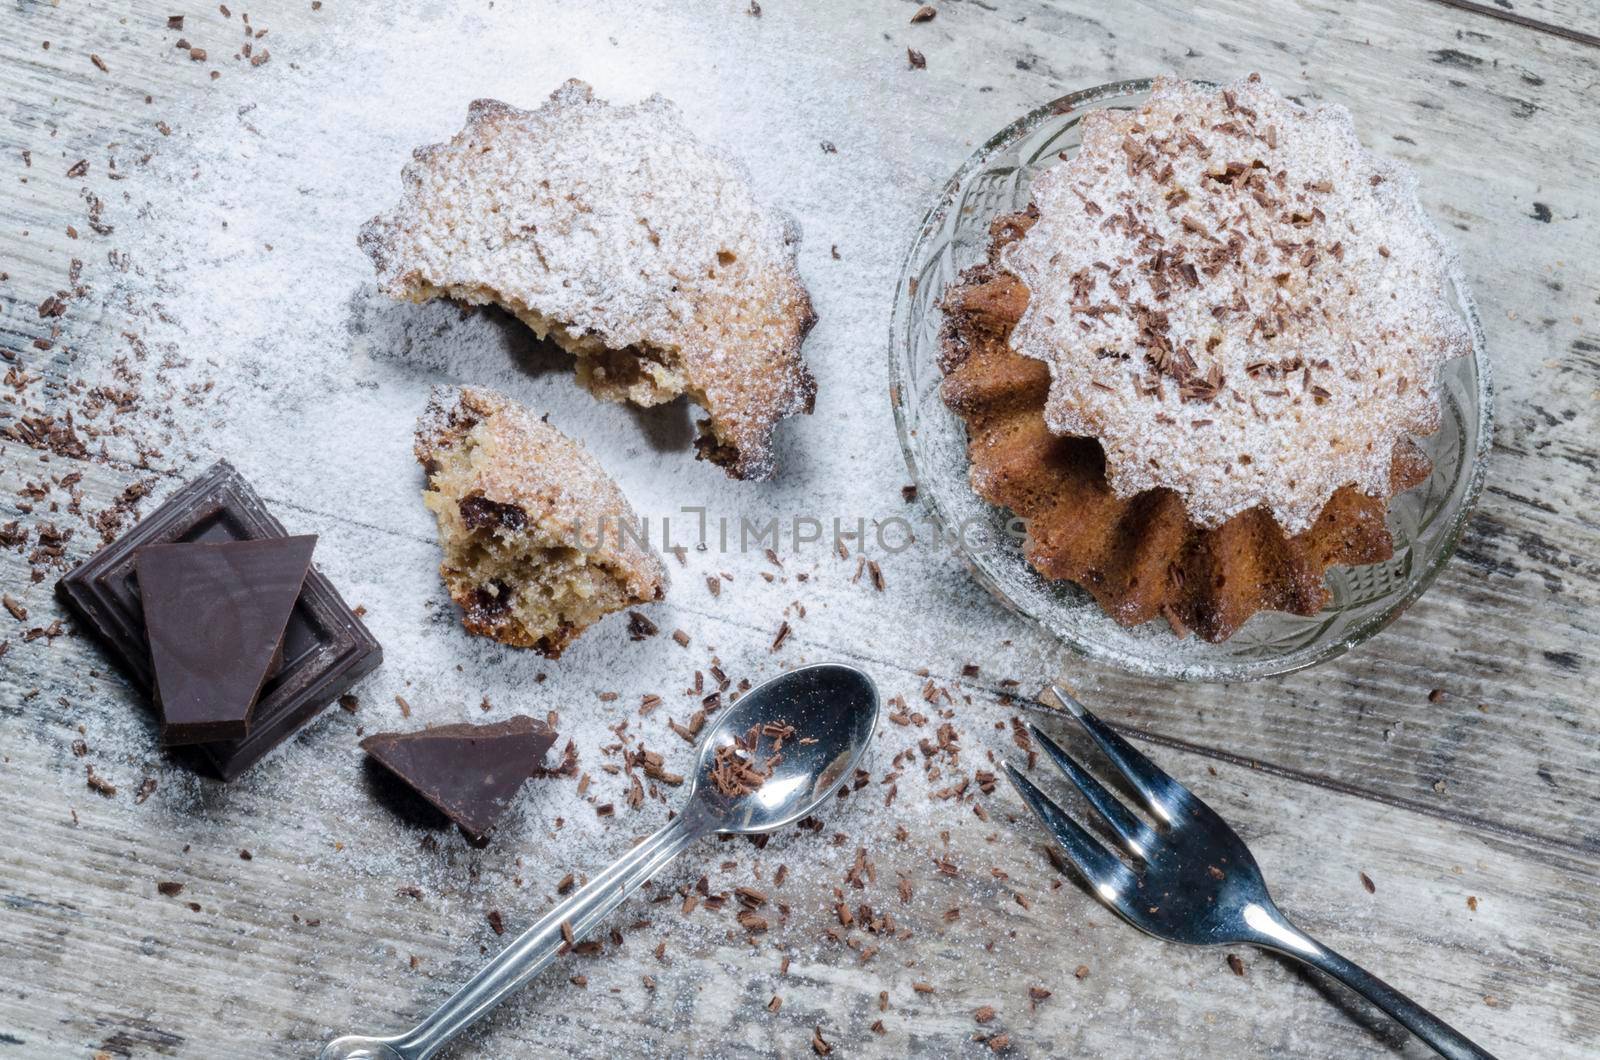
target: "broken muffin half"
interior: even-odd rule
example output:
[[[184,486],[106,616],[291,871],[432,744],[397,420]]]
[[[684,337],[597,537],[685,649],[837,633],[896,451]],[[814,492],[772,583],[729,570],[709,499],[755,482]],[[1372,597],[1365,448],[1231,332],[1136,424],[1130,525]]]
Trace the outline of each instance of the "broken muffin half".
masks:
[[[394,209],[363,226],[358,242],[375,263],[380,290],[396,298],[419,302],[439,297],[500,306],[574,356],[578,382],[600,398],[649,407],[686,397],[707,411],[695,444],[698,455],[740,479],[766,480],[776,472],[772,433],[784,418],[812,412],[817,385],[801,354],[801,344],[816,318],[796,264],[800,231],[789,217],[761,201],[743,164],[694,136],[673,104],[659,95],[621,107],[596,98],[587,84],[570,80],[534,111],[487,99],[471,103],[465,127],[449,141],[418,149],[403,175],[403,197]]]
[[[416,430],[414,452],[428,474],[423,503],[436,515],[443,558],[440,572],[469,632],[556,658],[586,628],[613,611],[662,598],[665,587],[664,569],[640,531],[639,521],[618,486],[585,447],[496,391],[472,387],[436,388]]]

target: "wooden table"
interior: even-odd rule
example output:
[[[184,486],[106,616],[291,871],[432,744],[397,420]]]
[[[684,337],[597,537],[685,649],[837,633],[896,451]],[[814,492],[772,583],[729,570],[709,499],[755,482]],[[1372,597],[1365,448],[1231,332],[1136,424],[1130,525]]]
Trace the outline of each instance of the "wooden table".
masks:
[[[1164,70],[1213,79],[1259,70],[1282,90],[1347,104],[1366,143],[1417,168],[1426,206],[1454,241],[1481,308],[1497,382],[1497,435],[1484,496],[1459,551],[1425,599],[1368,645],[1314,671],[1256,684],[1171,686],[1084,665],[986,599],[950,557],[884,557],[881,594],[839,561],[690,556],[657,620],[695,638],[688,655],[665,636],[632,646],[618,621],[592,633],[561,663],[543,664],[462,636],[432,577],[432,532],[414,499],[382,511],[341,511],[333,493],[361,454],[324,464],[333,486],[307,493],[272,456],[235,453],[291,527],[321,533],[318,560],[355,603],[381,583],[361,557],[380,552],[418,594],[418,613],[370,615],[390,654],[352,713],[336,710],[232,786],[197,777],[163,759],[134,697],[81,636],[25,636],[61,617],[28,558],[43,523],[74,528],[63,559],[81,560],[98,540],[61,489],[31,501],[26,486],[77,474],[86,514],[140,480],[169,491],[210,451],[202,438],[144,461],[75,459],[12,441],[0,448],[0,515],[33,535],[0,553],[0,583],[30,616],[0,629],[0,1056],[305,1056],[331,1032],[396,1028],[439,1001],[498,944],[487,909],[513,930],[547,909],[565,872],[593,870],[663,819],[662,804],[599,819],[589,808],[623,793],[598,738],[579,748],[592,792],[567,779],[535,782],[487,849],[413,823],[368,792],[355,732],[476,716],[480,691],[494,711],[615,712],[682,763],[688,748],[657,739],[687,703],[676,687],[714,651],[729,673],[760,678],[801,660],[851,658],[933,717],[927,727],[887,727],[863,787],[812,833],[705,848],[624,910],[599,956],[572,956],[492,1018],[460,1055],[804,1055],[817,1028],[838,1055],[1350,1055],[1417,1054],[1420,1046],[1338,988],[1263,953],[1180,950],[1125,929],[1056,868],[1005,786],[938,799],[925,790],[917,745],[951,709],[964,752],[950,782],[1012,753],[1013,693],[1055,670],[1240,829],[1284,904],[1311,932],[1367,964],[1502,1056],[1593,1056],[1600,1047],[1600,524],[1595,517],[1600,401],[1600,284],[1595,267],[1600,98],[1600,13],[1576,0],[1217,3],[1191,14],[1174,4],[939,3],[934,21],[911,25],[915,3],[765,3],[759,18],[726,0],[704,5],[602,4],[582,14],[552,7],[525,45],[546,89],[575,74],[609,95],[624,71],[678,100],[691,121],[747,158],[762,190],[801,216],[807,235],[801,266],[823,317],[806,350],[822,382],[817,416],[786,430],[786,475],[767,492],[725,483],[679,451],[667,455],[687,489],[772,509],[809,492],[895,511],[904,477],[892,439],[882,342],[895,268],[921,208],[972,147],[1019,113],[1076,88]],[[196,142],[217,114],[267,122],[292,85],[338,75],[311,60],[323,34],[369,22],[360,54],[496,40],[518,5],[418,6],[415,16],[305,0],[250,9],[271,63],[235,59],[241,15],[197,4],[180,33],[166,23],[184,4],[11,3],[0,36],[0,343],[13,375],[0,429],[26,409],[68,407],[72,381],[128,351],[107,275],[152,193],[140,174]],[[702,872],[713,895],[750,882],[769,891],[772,931],[748,937],[727,908],[678,912]],[[502,69],[462,63],[441,115],[494,90]],[[402,428],[381,447],[401,499],[417,489]],[[572,419],[591,402],[556,375],[539,383]],[[744,603],[733,610],[702,590],[703,574],[723,569]],[[885,810],[883,779],[902,750],[911,754],[900,800]],[[394,179],[349,191],[369,213],[393,201]],[[652,689],[669,696],[661,715],[640,721],[632,708]],[[252,232],[271,222],[242,201],[232,215]],[[109,798],[84,786],[86,764],[118,788]],[[795,631],[781,651],[770,650],[780,613]],[[173,47],[180,35],[212,53],[200,62]],[[416,142],[455,128],[430,114]],[[295,417],[272,403],[266,383],[258,415]],[[846,879],[863,847],[875,871]],[[895,926],[863,924],[863,903]],[[355,257],[349,287],[371,284]],[[63,291],[63,316],[38,311]],[[209,193],[196,163],[197,211]]]

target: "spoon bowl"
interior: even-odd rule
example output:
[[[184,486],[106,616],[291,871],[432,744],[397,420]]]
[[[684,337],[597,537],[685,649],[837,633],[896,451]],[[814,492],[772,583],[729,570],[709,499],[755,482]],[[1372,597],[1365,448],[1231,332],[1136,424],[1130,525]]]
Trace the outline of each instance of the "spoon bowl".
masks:
[[[438,1009],[409,1032],[387,1037],[351,1035],[328,1042],[317,1060],[426,1060],[586,935],[633,892],[689,845],[708,834],[762,834],[793,824],[818,810],[854,772],[872,739],[879,718],[879,696],[871,679],[861,670],[842,664],[816,664],[795,669],[761,684],[724,708],[699,740],[686,806],[662,828],[636,845],[520,935]],[[730,784],[727,771],[735,753],[755,771]]]
[[[843,664],[816,664],[795,669],[752,689],[730,707],[725,708],[699,742],[689,801],[710,817],[718,833],[758,834],[777,830],[808,816],[854,771],[871,740],[878,718],[878,695],[872,680],[861,670]],[[795,732],[783,741],[770,773],[757,789],[737,795],[724,795],[712,779],[718,751],[775,722],[792,728]]]

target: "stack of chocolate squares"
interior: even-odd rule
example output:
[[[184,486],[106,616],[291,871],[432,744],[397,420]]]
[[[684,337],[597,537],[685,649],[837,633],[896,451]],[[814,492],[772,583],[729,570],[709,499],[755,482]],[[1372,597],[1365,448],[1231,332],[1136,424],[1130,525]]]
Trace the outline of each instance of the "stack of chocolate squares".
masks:
[[[383,651],[361,620],[311,562],[315,536],[289,536],[235,469],[221,460],[124,535],[64,577],[57,585],[58,596],[159,709],[163,745],[192,745],[225,781],[235,778],[314,717],[381,662]]]

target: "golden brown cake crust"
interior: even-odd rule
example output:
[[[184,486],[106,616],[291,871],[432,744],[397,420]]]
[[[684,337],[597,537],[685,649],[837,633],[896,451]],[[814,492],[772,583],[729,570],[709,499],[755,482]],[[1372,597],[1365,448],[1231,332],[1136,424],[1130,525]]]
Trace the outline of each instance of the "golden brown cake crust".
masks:
[[[414,452],[429,476],[423,501],[436,515],[444,558],[440,571],[469,631],[556,657],[578,634],[607,613],[662,598],[666,578],[658,556],[623,527],[637,530],[638,522],[623,493],[583,446],[499,393],[484,388],[436,388],[416,430]]]
[[[1180,635],[1192,630],[1208,641],[1223,641],[1258,610],[1280,610],[1309,616],[1323,607],[1329,595],[1322,576],[1329,565],[1374,563],[1392,556],[1392,541],[1385,525],[1386,497],[1371,497],[1350,486],[1337,490],[1308,529],[1291,536],[1261,507],[1242,512],[1211,530],[1196,526],[1173,491],[1154,488],[1126,498],[1116,497],[1106,481],[1103,450],[1095,439],[1057,437],[1044,422],[1051,377],[1045,364],[1012,351],[1010,333],[1028,305],[1029,293],[1021,281],[995,264],[1003,248],[1018,239],[1036,220],[1030,212],[1001,218],[993,224],[990,261],[968,270],[946,294],[942,341],[943,399],[967,423],[972,486],[983,499],[1011,510],[1027,522],[1026,558],[1045,578],[1079,583],[1118,622],[1129,627],[1163,615]],[[1390,495],[1418,484],[1429,472],[1428,460],[1410,442],[1396,445],[1391,464]]]
[[[696,451],[737,478],[765,479],[773,475],[772,433],[782,418],[812,411],[817,386],[799,351],[816,315],[796,267],[798,230],[788,218],[757,201],[744,167],[691,135],[673,104],[659,96],[616,108],[594,97],[588,85],[570,80],[536,110],[522,110],[491,99],[471,103],[465,128],[448,142],[420,148],[403,173],[403,198],[395,210],[364,225],[358,241],[376,265],[381,290],[411,302],[444,296],[476,304],[497,303],[577,357],[578,382],[600,397],[650,406],[686,395],[707,411]]]

